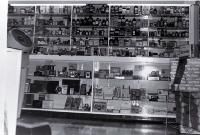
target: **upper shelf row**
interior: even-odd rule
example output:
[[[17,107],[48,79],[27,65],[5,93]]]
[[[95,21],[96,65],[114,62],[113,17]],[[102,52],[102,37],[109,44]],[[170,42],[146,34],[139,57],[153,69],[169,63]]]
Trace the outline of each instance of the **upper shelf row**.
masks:
[[[72,7],[70,6],[36,6],[36,10],[35,11],[35,6],[31,6],[23,8],[24,7],[17,7],[9,6],[9,12],[8,10],[9,15],[27,15],[29,16],[37,14],[54,16],[65,15],[72,15],[70,14],[76,15],[80,15],[87,16],[85,15],[100,16],[109,16],[109,12],[111,16],[119,15],[134,16],[151,15],[157,17],[155,16],[170,17],[181,17],[186,16],[186,18],[189,14],[189,7],[187,6],[164,6],[166,7],[160,6],[110,6],[103,4],[96,5],[90,4],[89,4],[85,6],[74,6],[72,11]]]

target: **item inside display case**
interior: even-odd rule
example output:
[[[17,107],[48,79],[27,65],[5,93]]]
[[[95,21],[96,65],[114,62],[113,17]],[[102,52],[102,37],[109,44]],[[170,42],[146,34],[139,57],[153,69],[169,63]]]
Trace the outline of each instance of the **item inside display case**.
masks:
[[[80,80],[69,80],[63,79],[62,81],[62,85],[67,85],[68,87],[67,95],[68,94],[69,95],[79,94],[80,93],[79,88],[80,90]],[[72,93],[72,87],[74,89]],[[71,88],[71,92],[70,94],[70,90]]]
[[[93,111],[104,112],[106,112],[107,106],[106,102],[96,102],[96,100],[93,104]]]
[[[47,93],[55,94],[57,93],[56,89],[59,85],[59,81],[41,81],[35,80],[30,86],[30,92],[33,93],[40,93],[38,92]]]
[[[157,102],[159,98],[158,93],[148,93],[148,97],[149,101],[156,101]]]
[[[80,98],[67,97],[65,105],[65,109],[78,110],[80,106],[81,102],[82,99]]]

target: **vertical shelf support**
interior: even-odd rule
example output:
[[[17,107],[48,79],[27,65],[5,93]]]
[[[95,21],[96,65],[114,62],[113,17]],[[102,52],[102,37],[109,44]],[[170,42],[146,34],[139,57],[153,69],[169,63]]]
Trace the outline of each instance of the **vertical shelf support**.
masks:
[[[189,19],[189,41],[190,41],[189,43],[191,47],[191,57],[199,57],[199,49],[200,51],[199,47],[200,48],[198,44],[199,44],[199,5],[195,4],[194,4],[190,6]]]

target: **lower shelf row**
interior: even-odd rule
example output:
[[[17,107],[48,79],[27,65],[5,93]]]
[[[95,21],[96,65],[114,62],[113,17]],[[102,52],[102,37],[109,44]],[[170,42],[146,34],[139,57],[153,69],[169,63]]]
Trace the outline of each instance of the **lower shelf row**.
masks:
[[[116,114],[114,113],[125,114],[140,114],[145,116],[146,115],[160,115],[175,114],[175,103],[163,102],[151,102],[135,100],[129,101],[117,100],[113,100],[93,99],[89,96],[77,97],[70,96],[52,95],[43,95],[30,94],[26,94],[24,98],[24,102],[23,106],[26,108],[35,108],[51,110],[55,109],[64,110],[62,111],[69,110],[75,111],[96,112],[109,113]]]

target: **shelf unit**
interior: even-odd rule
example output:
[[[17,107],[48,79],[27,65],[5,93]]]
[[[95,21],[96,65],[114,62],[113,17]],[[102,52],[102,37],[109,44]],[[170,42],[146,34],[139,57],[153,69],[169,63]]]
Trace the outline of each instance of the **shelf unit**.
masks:
[[[181,52],[181,45],[189,45],[190,40],[189,35],[189,6],[147,6],[139,6],[135,5],[131,6],[124,6],[100,4],[88,4],[85,6],[33,6],[34,12],[29,13],[24,13],[23,8],[25,7],[17,8],[22,11],[22,13],[15,11],[15,7],[10,7],[10,13],[8,14],[9,18],[32,18],[33,26],[19,25],[20,29],[31,30],[32,34],[28,34],[32,37],[35,44],[33,55],[41,54],[50,55],[67,55],[90,56],[92,55],[97,56],[108,56],[131,57],[139,56],[156,57],[179,57]],[[11,26],[17,27],[17,24]]]

